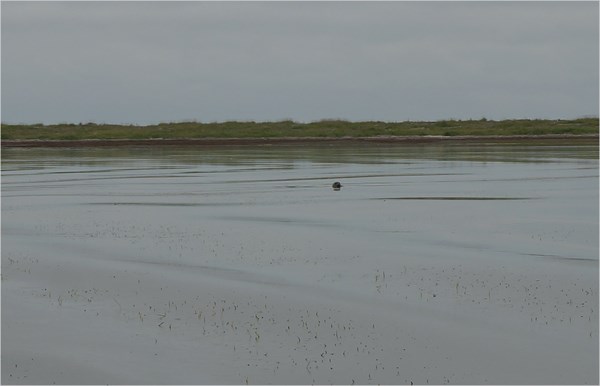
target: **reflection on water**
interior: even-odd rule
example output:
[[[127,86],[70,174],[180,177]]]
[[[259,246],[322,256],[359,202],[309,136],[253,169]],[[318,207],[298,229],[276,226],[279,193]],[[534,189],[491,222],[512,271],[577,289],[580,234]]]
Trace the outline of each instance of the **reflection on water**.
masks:
[[[260,226],[294,224],[310,227],[333,222],[341,229],[353,228],[357,238],[369,238],[369,232],[415,232],[415,236],[404,240],[405,245],[412,243],[427,250],[431,247],[421,240],[465,239],[463,243],[487,244],[490,251],[514,248],[516,256],[557,253],[574,258],[597,258],[598,143],[588,140],[562,146],[551,144],[501,144],[335,145],[172,148],[141,148],[5,149],[2,153],[3,232],[7,232],[18,223],[25,228],[33,227],[33,221],[50,213],[51,223],[59,221],[69,224],[76,218],[82,221],[116,210],[123,220],[136,222],[141,209],[154,220],[183,222],[182,217],[196,216],[197,221],[221,221],[227,226],[243,220],[244,225]],[[331,181],[340,180],[345,187],[339,192],[331,190]],[[541,237],[545,243],[530,242]]]
[[[44,160],[47,166],[66,164],[73,165],[76,158],[78,165],[96,166],[109,163],[144,162],[159,159],[161,167],[169,167],[169,165],[209,163],[227,165],[247,165],[255,162],[262,163],[267,160],[276,160],[280,163],[306,161],[318,163],[381,163],[428,159],[441,161],[516,162],[550,161],[556,159],[598,159],[598,145],[596,139],[574,140],[570,145],[557,145],[553,141],[546,143],[540,140],[529,143],[521,141],[514,143],[475,143],[459,144],[455,143],[435,144],[350,144],[320,145],[316,144],[296,146],[292,145],[262,146],[179,147],[93,148],[37,148],[23,149],[8,148],[2,150],[3,170],[8,170],[14,162],[19,162],[23,168],[29,161]]]
[[[2,164],[3,373],[52,364],[55,356],[79,368],[81,358],[104,357],[98,366],[125,384],[130,376],[138,383],[249,383],[340,383],[534,383],[597,383],[598,291],[598,143],[586,141],[562,146],[554,144],[461,144],[326,146],[281,146],[188,148],[3,149]],[[90,373],[79,378],[59,365],[63,383],[81,383]],[[340,192],[332,189],[333,180],[343,183]],[[337,355],[324,367],[326,352]],[[124,351],[138,363],[122,361]],[[31,327],[40,319],[44,328]]]

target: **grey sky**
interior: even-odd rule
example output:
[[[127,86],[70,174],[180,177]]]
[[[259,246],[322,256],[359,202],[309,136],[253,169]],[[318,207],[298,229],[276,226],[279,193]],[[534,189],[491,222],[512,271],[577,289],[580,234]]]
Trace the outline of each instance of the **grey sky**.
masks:
[[[327,118],[388,121],[486,118],[573,118],[598,114],[599,3],[595,2],[273,2],[2,2],[2,121],[7,123],[66,122],[131,123],[146,124],[171,121],[281,120],[312,121]]]

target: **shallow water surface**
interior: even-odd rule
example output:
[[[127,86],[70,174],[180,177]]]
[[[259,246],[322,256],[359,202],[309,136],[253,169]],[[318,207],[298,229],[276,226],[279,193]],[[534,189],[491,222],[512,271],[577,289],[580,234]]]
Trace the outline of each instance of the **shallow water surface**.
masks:
[[[220,147],[210,148],[2,149],[2,383],[247,383],[598,383],[598,144],[593,142],[567,145],[505,144],[470,144]],[[343,183],[341,191],[332,190],[334,180]]]

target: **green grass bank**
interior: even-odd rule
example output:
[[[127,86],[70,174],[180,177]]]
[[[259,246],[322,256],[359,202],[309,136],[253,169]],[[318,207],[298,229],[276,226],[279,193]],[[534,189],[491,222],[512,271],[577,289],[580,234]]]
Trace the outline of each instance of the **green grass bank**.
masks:
[[[500,121],[486,120],[448,120],[429,122],[383,122],[379,121],[353,122],[338,120],[325,120],[308,123],[300,123],[292,121],[262,122],[239,122],[205,123],[193,122],[163,123],[145,126],[88,123],[82,124],[67,124],[45,125],[41,124],[23,125],[1,124],[1,140],[132,140],[155,139],[262,138],[322,138],[394,136],[398,137],[411,136],[473,136],[570,135],[599,134],[599,118],[583,118],[572,120],[504,120]]]

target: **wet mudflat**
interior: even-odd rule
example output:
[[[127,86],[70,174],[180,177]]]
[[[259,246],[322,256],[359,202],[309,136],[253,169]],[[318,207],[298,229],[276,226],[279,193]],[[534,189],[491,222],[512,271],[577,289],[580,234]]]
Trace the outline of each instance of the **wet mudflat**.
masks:
[[[337,145],[182,148],[2,149],[2,383],[291,384],[414,384],[477,383],[565,384],[598,383],[598,144],[594,142],[558,145],[514,144]],[[330,188],[334,180],[343,183],[340,192]]]

